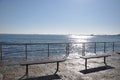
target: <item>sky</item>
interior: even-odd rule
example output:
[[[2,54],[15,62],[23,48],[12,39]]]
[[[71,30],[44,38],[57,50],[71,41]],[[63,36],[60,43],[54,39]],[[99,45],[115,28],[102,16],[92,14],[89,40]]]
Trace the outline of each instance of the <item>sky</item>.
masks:
[[[0,0],[0,34],[120,34],[120,0]]]

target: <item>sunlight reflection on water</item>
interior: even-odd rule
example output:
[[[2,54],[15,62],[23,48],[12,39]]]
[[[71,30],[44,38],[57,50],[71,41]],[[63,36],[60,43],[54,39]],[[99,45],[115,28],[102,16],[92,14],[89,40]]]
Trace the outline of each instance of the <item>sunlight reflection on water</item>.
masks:
[[[82,49],[83,49],[83,44],[82,44],[83,42],[90,42],[90,39],[92,39],[94,36],[84,36],[84,35],[70,35],[69,37],[73,39],[73,41],[72,42],[75,43],[70,45],[70,55],[69,55],[69,58],[73,58],[74,57],[74,58],[78,58],[80,54],[81,55],[82,52]],[[85,49],[87,49],[88,48],[88,45],[85,45],[86,46]],[[82,42],[82,43],[81,43]]]
[[[89,40],[90,39],[94,37],[95,36],[88,36],[76,35],[69,35],[71,36],[69,37],[74,39],[74,42],[88,42]]]

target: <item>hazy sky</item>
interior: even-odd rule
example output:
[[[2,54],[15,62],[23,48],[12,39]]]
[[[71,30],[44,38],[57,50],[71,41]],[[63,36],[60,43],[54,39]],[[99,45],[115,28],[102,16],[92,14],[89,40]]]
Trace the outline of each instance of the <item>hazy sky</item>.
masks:
[[[21,34],[116,34],[120,33],[120,0],[0,0],[0,33],[4,33]]]

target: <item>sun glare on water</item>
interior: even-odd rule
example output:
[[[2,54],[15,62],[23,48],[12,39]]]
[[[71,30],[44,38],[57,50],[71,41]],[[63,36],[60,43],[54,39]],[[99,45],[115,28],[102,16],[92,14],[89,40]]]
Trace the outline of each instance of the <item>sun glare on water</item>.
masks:
[[[89,40],[90,39],[94,37],[95,36],[89,36],[77,35],[69,35],[71,36],[69,37],[74,39],[74,42],[88,42]]]
[[[69,58],[78,58],[80,53],[81,53],[81,52],[83,48],[83,44],[82,43],[86,42],[90,42],[90,39],[94,37],[95,36],[82,35],[69,35],[69,37],[73,43],[72,45],[71,43],[71,52],[72,52],[69,56]],[[85,48],[87,49],[87,45]]]

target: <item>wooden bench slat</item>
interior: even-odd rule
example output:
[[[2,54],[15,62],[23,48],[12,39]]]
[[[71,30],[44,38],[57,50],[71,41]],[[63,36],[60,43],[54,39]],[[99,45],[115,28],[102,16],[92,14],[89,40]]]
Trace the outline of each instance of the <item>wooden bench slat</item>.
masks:
[[[98,58],[112,56],[109,54],[102,54],[98,55],[94,55],[84,56],[80,56],[80,58],[87,59],[94,58]]]
[[[41,64],[51,63],[62,62],[66,60],[65,58],[59,59],[53,59],[49,58],[51,59],[47,58],[47,59],[42,60],[44,59],[39,60],[35,61],[37,60],[25,60],[25,61],[20,63],[20,65],[25,66],[23,65],[28,65]]]

